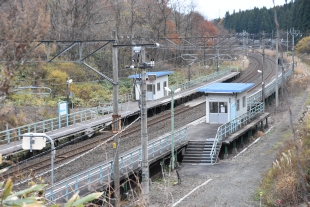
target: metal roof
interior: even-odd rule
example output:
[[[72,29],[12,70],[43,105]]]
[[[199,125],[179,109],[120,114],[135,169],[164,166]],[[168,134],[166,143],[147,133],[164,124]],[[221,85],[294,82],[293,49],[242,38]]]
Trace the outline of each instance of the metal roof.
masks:
[[[146,77],[148,77],[148,75],[157,75],[155,76],[159,77],[167,75],[173,74],[173,71],[158,71],[156,72],[146,72]],[[141,78],[141,74],[134,74],[136,75],[131,75],[127,77],[129,78]]]
[[[214,83],[200,88],[198,88],[197,92],[212,93],[240,93],[249,89],[253,87],[254,85],[254,83]]]

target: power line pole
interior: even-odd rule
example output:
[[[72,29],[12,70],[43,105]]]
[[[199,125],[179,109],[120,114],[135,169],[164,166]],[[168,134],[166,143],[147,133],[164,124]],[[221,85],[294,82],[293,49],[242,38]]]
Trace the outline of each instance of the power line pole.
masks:
[[[113,110],[112,121],[113,133],[118,133],[119,129],[119,120],[120,116],[118,113],[118,95],[119,91],[118,78],[118,47],[112,47],[112,51],[113,71],[113,82],[116,84],[113,84]],[[115,201],[114,206],[118,206],[118,200],[120,197],[120,184],[119,163],[119,137],[117,134],[114,138],[113,148],[114,154],[114,174],[113,174],[115,197]],[[117,45],[117,35],[116,31],[113,31],[112,34],[115,41],[113,45]]]
[[[264,87],[265,89],[264,76],[264,72],[265,56],[265,34],[263,30],[262,47],[263,52],[262,55],[262,102],[265,103],[265,96],[264,92],[265,94]]]
[[[204,67],[206,64],[206,36],[204,36]]]
[[[276,89],[275,93],[276,97],[276,111],[278,108],[279,103],[278,87],[278,52],[279,36],[279,31],[277,28],[276,39]]]
[[[67,76],[66,81],[66,94],[67,98],[66,96],[67,102],[67,114],[69,115],[70,114],[69,99],[69,79]]]
[[[217,53],[217,72],[219,72],[219,35],[217,38],[217,42],[216,44],[217,46],[216,45]]]
[[[142,160],[142,192],[143,198],[148,205],[149,201],[149,174],[148,155],[148,148],[147,150],[148,144],[147,121],[147,117],[146,96],[146,89],[147,91],[146,82],[146,67],[141,67],[142,78],[141,85],[142,83],[141,104],[141,130]],[[142,46],[142,62],[144,65],[145,55],[144,46],[143,48]]]
[[[294,60],[294,52],[295,48],[294,43],[294,39],[295,35],[298,36],[298,35],[302,36],[302,32],[301,34],[299,30],[294,30],[294,28],[292,28],[291,30],[290,28],[290,33],[292,36],[292,69],[294,73],[294,63],[295,65]]]

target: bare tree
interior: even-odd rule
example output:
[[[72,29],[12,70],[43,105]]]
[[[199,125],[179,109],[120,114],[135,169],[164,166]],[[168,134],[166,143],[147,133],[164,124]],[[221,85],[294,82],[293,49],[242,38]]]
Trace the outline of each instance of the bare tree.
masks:
[[[9,93],[10,84],[15,74],[21,70],[23,70],[23,64],[28,55],[28,52],[32,50],[36,44],[32,41],[43,39],[49,28],[49,14],[46,9],[47,0],[13,0],[11,1],[2,1],[0,5],[0,35],[2,39],[0,45],[0,56],[4,63],[0,67],[0,102],[4,101]]]

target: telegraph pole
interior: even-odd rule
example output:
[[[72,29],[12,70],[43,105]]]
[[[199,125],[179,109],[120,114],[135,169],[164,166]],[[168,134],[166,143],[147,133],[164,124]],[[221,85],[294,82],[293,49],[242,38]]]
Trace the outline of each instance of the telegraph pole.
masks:
[[[276,109],[278,109],[279,102],[278,87],[278,52],[279,36],[279,31],[277,28],[276,41],[276,92],[275,90],[276,98]]]
[[[292,36],[292,70],[294,73],[294,47],[295,49],[294,44],[294,29],[293,27]]]
[[[217,72],[219,72],[219,35],[217,38],[217,44],[216,42],[217,48],[216,46],[217,52]]]
[[[295,34],[297,37],[298,35],[302,36],[302,35],[299,30],[294,30],[294,28],[292,28],[291,30],[290,28],[290,33],[292,36],[292,69],[294,73],[294,52],[295,48],[294,43],[294,38]]]
[[[69,90],[69,79],[67,76],[66,81],[66,94],[67,98],[66,96],[67,102],[67,114],[69,115],[70,114],[69,99],[69,93],[70,95]]]
[[[204,36],[204,67],[206,64],[206,36]]]
[[[147,150],[148,144],[147,121],[147,117],[146,96],[146,89],[147,91],[146,84],[146,67],[141,67],[142,78],[141,85],[142,83],[141,104],[141,130],[142,160],[142,192],[143,198],[148,205],[149,201],[149,173],[148,154],[148,148]],[[143,47],[142,49],[142,63],[144,63],[145,54],[144,49]]]
[[[264,88],[265,88],[264,84],[265,86],[264,79],[264,71],[265,55],[265,40],[264,42],[265,38],[265,34],[263,30],[262,47],[263,52],[262,55],[262,101],[264,104],[265,100],[265,96],[264,92],[265,94]]]
[[[113,84],[113,107],[112,124],[113,130],[112,128],[113,133],[118,133],[119,129],[119,120],[120,116],[118,113],[118,95],[119,91],[118,78],[118,47],[112,47],[112,51],[113,71],[113,82],[116,84]],[[114,206],[118,206],[118,199],[120,199],[120,184],[119,163],[119,136],[116,134],[114,138],[113,148],[114,154],[114,174],[113,174],[115,197],[115,201]],[[112,34],[115,41],[113,45],[117,45],[117,36],[116,31],[113,31]]]

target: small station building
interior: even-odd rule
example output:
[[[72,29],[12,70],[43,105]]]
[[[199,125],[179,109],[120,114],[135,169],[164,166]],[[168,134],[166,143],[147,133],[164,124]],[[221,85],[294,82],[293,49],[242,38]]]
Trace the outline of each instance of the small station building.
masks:
[[[229,122],[239,116],[247,112],[247,94],[248,90],[254,86],[254,83],[214,83],[200,88],[199,87],[198,92],[203,92],[206,96],[206,123],[215,124],[223,124]]]
[[[169,87],[168,84],[168,76],[174,72],[172,71],[159,71],[157,72],[146,72],[146,87],[147,85],[146,98],[148,100],[154,100],[159,99],[168,95],[168,92],[163,88],[165,87]],[[140,85],[141,87],[141,74],[134,74],[136,75],[131,75],[127,78],[129,78],[133,79],[133,83],[135,96],[135,100],[139,100],[140,98],[141,90]]]

